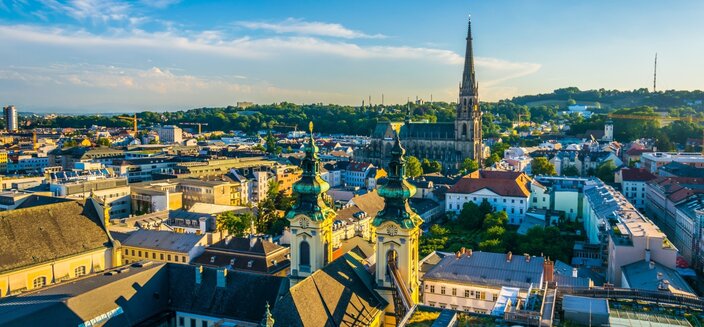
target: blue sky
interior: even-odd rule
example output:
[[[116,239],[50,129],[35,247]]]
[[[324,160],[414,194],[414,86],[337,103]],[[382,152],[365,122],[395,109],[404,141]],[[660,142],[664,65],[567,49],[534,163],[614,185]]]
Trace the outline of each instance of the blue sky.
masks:
[[[74,112],[172,110],[233,104],[237,101],[359,104],[371,94],[373,103],[379,103],[383,92],[386,103],[400,103],[417,96],[424,99],[454,101],[457,97],[463,59],[467,16],[472,15],[477,72],[482,100],[493,101],[518,95],[550,91],[560,87],[631,89],[652,86],[652,62],[655,51],[659,53],[658,89],[704,89],[704,19],[704,1],[606,0],[580,1],[549,0],[439,1],[303,1],[202,1],[154,0],[132,1],[104,0],[0,0],[0,104],[15,104],[21,111]]]

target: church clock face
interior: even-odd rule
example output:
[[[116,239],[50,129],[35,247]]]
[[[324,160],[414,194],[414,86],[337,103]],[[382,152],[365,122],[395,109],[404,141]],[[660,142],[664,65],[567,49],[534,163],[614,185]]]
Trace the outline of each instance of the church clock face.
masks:
[[[398,234],[398,230],[397,226],[394,226],[392,225],[387,227],[387,234],[391,236],[396,236]]]
[[[302,217],[299,222],[300,227],[304,228],[308,228],[309,224],[309,222],[308,218],[304,217]]]

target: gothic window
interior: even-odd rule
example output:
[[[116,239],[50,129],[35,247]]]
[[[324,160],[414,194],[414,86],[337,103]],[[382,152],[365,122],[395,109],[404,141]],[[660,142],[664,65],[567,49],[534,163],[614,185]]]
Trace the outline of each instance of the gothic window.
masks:
[[[299,248],[299,266],[304,266],[309,267],[310,265],[310,246],[307,241],[301,241]]]
[[[463,124],[462,127],[462,137],[466,137],[467,135],[467,124]]]
[[[33,280],[33,288],[37,288],[45,286],[47,282],[47,278],[45,276],[41,276],[36,278]]]

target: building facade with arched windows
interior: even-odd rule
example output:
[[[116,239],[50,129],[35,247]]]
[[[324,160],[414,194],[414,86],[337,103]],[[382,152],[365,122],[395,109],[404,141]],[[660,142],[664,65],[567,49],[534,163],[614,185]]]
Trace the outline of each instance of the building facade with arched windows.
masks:
[[[378,166],[386,166],[389,161],[388,154],[393,146],[395,133],[399,133],[404,147],[409,155],[422,159],[438,160],[445,168],[456,169],[467,158],[471,158],[479,162],[485,157],[488,150],[484,146],[482,140],[482,113],[479,107],[478,90],[475,74],[472,45],[471,21],[468,30],[464,70],[459,92],[459,101],[456,108],[455,122],[443,122],[433,123],[412,121],[412,114],[408,111],[404,122],[378,122],[371,136],[370,144],[363,148],[358,149],[355,153],[355,160],[372,163]]]

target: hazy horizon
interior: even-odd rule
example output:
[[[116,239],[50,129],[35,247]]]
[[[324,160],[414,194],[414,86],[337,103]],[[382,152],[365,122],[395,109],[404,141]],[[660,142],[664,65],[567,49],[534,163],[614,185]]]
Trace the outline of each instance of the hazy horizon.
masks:
[[[283,102],[359,105],[371,95],[373,103],[380,103],[383,92],[386,104],[406,102],[406,98],[456,102],[464,55],[467,17],[471,13],[480,100],[490,102],[522,95],[550,92],[554,89],[575,86],[581,89],[652,89],[653,57],[658,52],[658,90],[703,90],[704,24],[697,15],[704,11],[704,2],[693,0],[670,2],[626,0],[571,3],[557,0],[535,1],[408,1],[336,3],[269,1],[260,2],[147,0],[126,2],[115,0],[27,1],[0,0],[0,105],[14,104],[22,112],[60,113],[167,111],[234,105],[238,100],[263,104]]]

